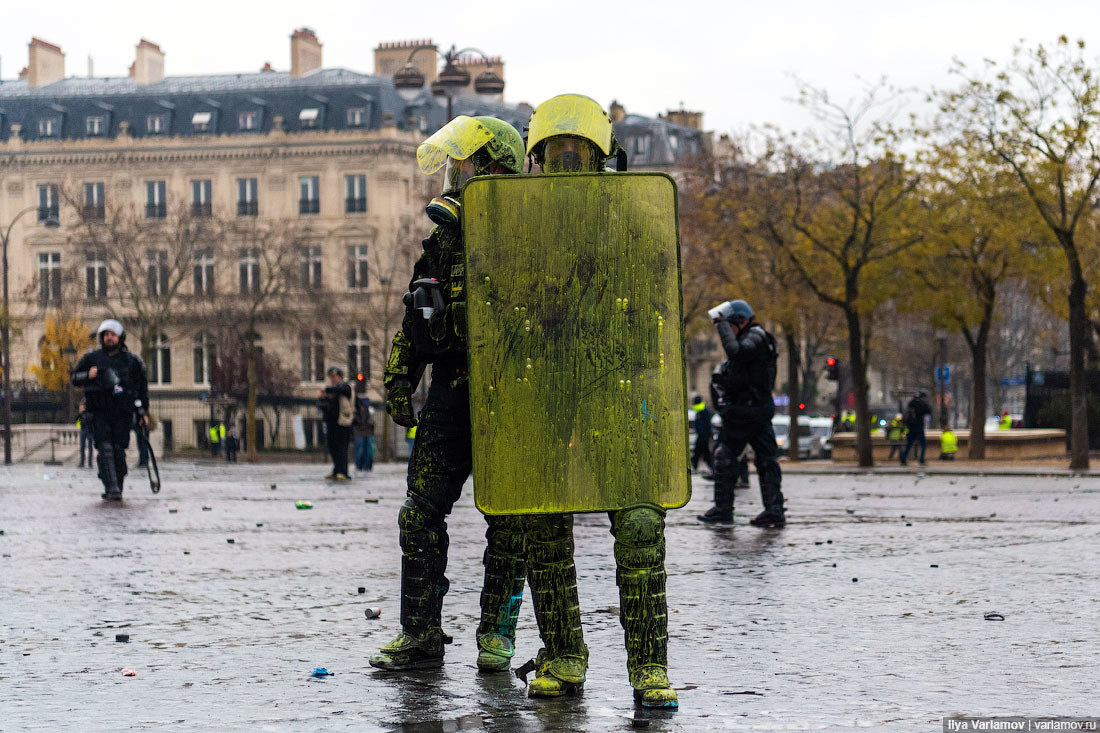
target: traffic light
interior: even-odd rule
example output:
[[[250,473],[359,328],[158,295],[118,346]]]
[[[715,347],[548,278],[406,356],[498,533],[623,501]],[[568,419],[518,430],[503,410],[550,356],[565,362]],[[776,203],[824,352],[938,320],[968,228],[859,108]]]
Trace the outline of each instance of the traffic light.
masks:
[[[365,393],[366,389],[365,376],[363,373],[357,373],[355,376],[355,391],[357,394],[361,394]]]
[[[825,375],[827,380],[834,381],[838,381],[839,377],[839,367],[836,357],[828,356],[825,361],[826,365]]]

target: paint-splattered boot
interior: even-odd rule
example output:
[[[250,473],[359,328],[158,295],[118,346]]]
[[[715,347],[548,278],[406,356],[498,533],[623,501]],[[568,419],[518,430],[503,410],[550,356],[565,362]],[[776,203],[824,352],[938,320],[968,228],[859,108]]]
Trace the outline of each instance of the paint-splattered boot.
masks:
[[[671,687],[667,675],[667,621],[664,524],[664,512],[656,507],[643,506],[624,509],[615,513],[612,520],[617,568],[617,582],[620,593],[620,620],[624,629],[628,673],[636,701],[645,707],[676,708],[678,704],[677,694]]]
[[[549,659],[545,649],[541,649],[535,661],[536,676],[528,686],[528,697],[556,697],[581,694],[586,677],[587,663],[587,648],[585,647],[583,656],[570,655]]]
[[[390,671],[439,667],[443,664],[445,639],[441,629],[437,627],[429,630],[423,634],[416,635],[403,631],[392,641],[381,649],[379,653],[369,658],[369,664],[373,667]]]
[[[587,668],[588,650],[584,643],[580,617],[575,565],[573,558],[572,515],[544,515],[525,518],[528,577],[531,588],[535,614],[544,646],[532,664],[537,676],[528,686],[529,697],[555,697],[582,692]]]
[[[515,635],[522,599],[525,580],[524,544],[522,522],[519,517],[487,517],[489,526],[486,532],[487,545],[483,559],[485,570],[481,601],[482,613],[476,636],[478,649],[477,666],[480,671],[489,672],[508,671],[515,652]]]

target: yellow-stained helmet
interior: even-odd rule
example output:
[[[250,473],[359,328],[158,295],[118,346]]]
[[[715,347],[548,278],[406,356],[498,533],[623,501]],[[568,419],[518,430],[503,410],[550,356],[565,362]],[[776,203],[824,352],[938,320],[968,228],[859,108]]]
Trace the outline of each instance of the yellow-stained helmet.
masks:
[[[466,179],[472,176],[488,173],[490,164],[494,162],[499,163],[508,173],[520,173],[524,153],[523,141],[518,131],[507,122],[488,116],[471,117],[460,115],[447,124],[418,146],[417,153],[418,166],[423,173],[431,175],[444,166],[448,166],[444,188],[445,192],[458,192]]]
[[[568,135],[589,139],[609,158],[614,150],[614,139],[610,117],[596,101],[587,96],[576,94],[564,94],[552,98],[540,104],[531,115],[527,143],[527,155],[532,154],[543,141],[550,137],[558,135]]]

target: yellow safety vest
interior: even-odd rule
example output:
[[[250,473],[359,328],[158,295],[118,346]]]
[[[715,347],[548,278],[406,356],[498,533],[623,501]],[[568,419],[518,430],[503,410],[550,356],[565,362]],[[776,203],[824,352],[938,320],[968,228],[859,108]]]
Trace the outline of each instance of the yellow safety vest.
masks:
[[[209,434],[211,443],[216,444],[220,443],[219,437],[219,433],[218,426],[212,425],[209,429]]]
[[[416,435],[417,426],[415,425],[407,429],[406,434],[406,438],[410,439],[414,439]]]
[[[1012,423],[1012,419],[1009,415],[1004,415],[1001,420],[998,427],[999,430],[1006,430],[1011,429]]]
[[[958,440],[956,435],[951,431],[945,431],[941,435],[941,452],[945,454],[955,453],[958,449]]]

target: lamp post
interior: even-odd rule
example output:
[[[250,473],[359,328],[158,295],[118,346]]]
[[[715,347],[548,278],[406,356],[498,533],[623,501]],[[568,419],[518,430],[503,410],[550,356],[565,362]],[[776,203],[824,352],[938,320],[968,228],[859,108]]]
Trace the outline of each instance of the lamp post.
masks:
[[[8,247],[10,235],[15,224],[27,213],[38,210],[38,206],[32,206],[19,211],[0,235],[0,243],[2,243],[2,284],[3,304],[2,319],[0,323],[0,350],[2,354],[3,382],[3,401],[2,412],[4,455],[4,463],[9,466],[12,462],[11,451],[11,434],[12,426],[11,411],[12,399],[10,341],[9,265],[8,260]],[[42,221],[43,225],[52,228],[60,225],[56,216],[50,215]]]
[[[442,53],[432,45],[421,45],[412,50],[405,65],[393,77],[394,87],[402,98],[409,102],[413,101],[420,93],[426,82],[425,77],[411,62],[417,52],[429,49],[444,59],[444,67],[431,87],[432,94],[436,96],[445,96],[447,100],[447,121],[453,119],[453,100],[456,93],[470,84],[470,73],[456,65],[462,55],[468,52],[479,54],[485,61],[488,66],[491,62],[485,53],[475,48],[456,49],[454,44],[446,53]],[[480,95],[502,94],[505,85],[502,78],[487,68],[474,79],[474,91]]]

